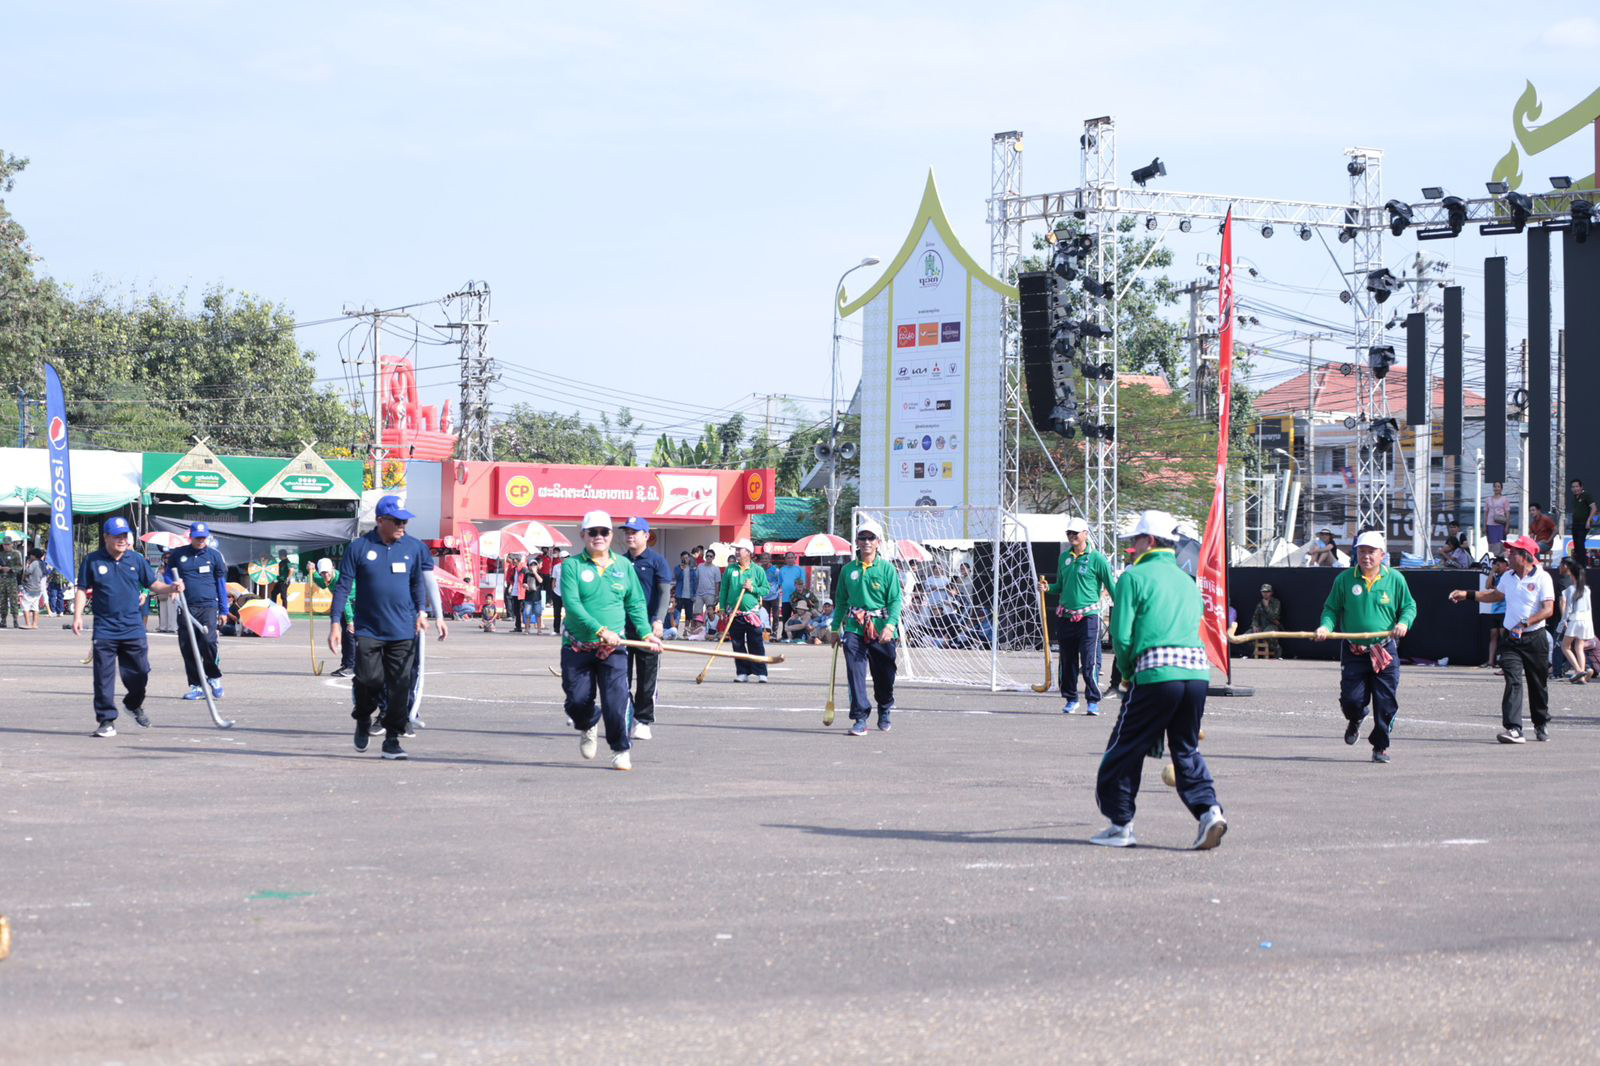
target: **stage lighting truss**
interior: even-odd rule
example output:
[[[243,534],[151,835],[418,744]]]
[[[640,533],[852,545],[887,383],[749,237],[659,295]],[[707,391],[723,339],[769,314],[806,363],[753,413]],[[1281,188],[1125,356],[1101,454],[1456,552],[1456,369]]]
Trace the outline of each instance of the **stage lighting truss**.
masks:
[[[1370,347],[1368,354],[1368,365],[1375,379],[1383,380],[1397,359],[1396,351],[1393,346],[1385,345],[1379,345]]]
[[[1571,207],[1572,228],[1575,240],[1579,243],[1586,243],[1592,229],[1595,211],[1595,206],[1592,201],[1581,198],[1574,198],[1571,202]]]
[[[1155,157],[1149,165],[1135,169],[1131,176],[1135,184],[1142,188],[1146,186],[1149,181],[1157,177],[1167,176],[1167,168],[1159,157]]]
[[[1377,454],[1388,454],[1392,452],[1399,439],[1398,419],[1391,417],[1386,417],[1373,422],[1371,428],[1374,439],[1374,449]]]
[[[1400,237],[1413,220],[1413,212],[1410,206],[1403,201],[1396,199],[1391,199],[1386,203],[1385,208],[1389,215],[1389,227],[1393,236]]]

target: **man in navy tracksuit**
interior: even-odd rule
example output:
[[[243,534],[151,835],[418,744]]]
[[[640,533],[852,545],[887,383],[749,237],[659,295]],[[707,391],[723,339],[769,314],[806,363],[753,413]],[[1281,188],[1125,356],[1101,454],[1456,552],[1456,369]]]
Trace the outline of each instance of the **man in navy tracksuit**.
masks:
[[[356,598],[354,631],[357,647],[354,683],[354,745],[357,751],[366,751],[374,713],[383,698],[383,758],[399,760],[407,757],[398,740],[407,727],[409,696],[416,657],[416,638],[425,631],[424,607],[426,598],[423,570],[432,561],[423,542],[405,533],[406,523],[415,516],[399,506],[398,496],[387,495],[376,504],[376,528],[347,545],[331,605],[328,647],[336,654],[341,651],[340,619],[354,583],[359,581],[360,595]],[[440,618],[441,640],[447,633],[446,622]]]
[[[150,724],[142,708],[150,669],[142,592],[147,587],[160,598],[184,590],[181,580],[171,585],[161,582],[145,557],[129,550],[133,536],[127,520],[119,516],[107,520],[103,527],[105,548],[86,555],[80,568],[74,600],[72,630],[75,636],[83,632],[83,611],[89,592],[93,594],[94,621],[93,632],[94,710],[99,724],[94,737],[115,737],[118,712],[114,701],[116,677],[119,671],[126,691],[124,706],[142,728]]]
[[[227,613],[229,600],[226,579],[226,564],[220,552],[209,544],[209,528],[205,522],[194,522],[189,528],[190,546],[175,549],[167,555],[163,577],[170,582],[175,576],[182,579],[184,586],[183,600],[186,610],[204,630],[204,637],[200,637],[184,622],[179,634],[179,644],[190,688],[183,698],[187,700],[203,699],[202,683],[209,683],[214,697],[221,698],[223,694],[218,647],[218,617]],[[201,655],[195,656],[197,643]]]

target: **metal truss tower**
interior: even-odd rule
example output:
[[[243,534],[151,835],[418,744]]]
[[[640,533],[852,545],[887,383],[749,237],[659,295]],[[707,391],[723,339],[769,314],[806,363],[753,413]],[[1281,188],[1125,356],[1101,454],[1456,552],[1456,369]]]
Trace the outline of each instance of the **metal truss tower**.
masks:
[[[1094,351],[1085,355],[1097,366],[1110,365],[1113,369],[1111,376],[1087,379],[1083,421],[1098,430],[1097,435],[1085,439],[1086,463],[1084,509],[1092,540],[1104,550],[1115,543],[1118,531],[1118,470],[1117,417],[1120,374],[1117,291],[1119,272],[1117,231],[1115,123],[1110,116],[1086,120],[1080,140],[1081,170],[1079,211],[1087,233],[1094,239],[1093,257],[1095,275],[1109,297],[1094,300],[1093,321],[1102,328],[1102,336],[1093,339]]]
[[[1381,213],[1381,151],[1368,148],[1346,149],[1353,226],[1341,230],[1341,240],[1347,236],[1352,249],[1352,272],[1346,286],[1354,319],[1353,361],[1357,380],[1357,401],[1361,435],[1357,453],[1356,484],[1356,530],[1375,528],[1388,536],[1388,492],[1392,477],[1389,464],[1393,449],[1379,450],[1374,430],[1389,413],[1385,384],[1369,372],[1368,355],[1372,347],[1380,344],[1383,331],[1376,295],[1367,289],[1368,274],[1382,268],[1382,224],[1372,224]]]
[[[1022,225],[1019,203],[1021,191],[1023,135],[1021,131],[1005,131],[992,137],[992,192],[989,201],[988,221],[991,228],[991,275],[1012,285],[1020,262]],[[1020,502],[1021,421],[1023,417],[1022,377],[1019,336],[1014,306],[1006,306],[1004,320],[1002,393],[1005,407],[998,453],[1000,457],[1000,505],[1003,511],[1017,512]],[[1004,528],[996,528],[996,538],[1006,536]]]
[[[460,459],[488,461],[493,459],[489,386],[500,377],[495,362],[487,354],[486,332],[490,321],[490,287],[487,283],[468,280],[463,289],[446,297],[446,301],[454,303],[454,321],[447,323],[447,327],[460,330],[460,408],[457,452]]]

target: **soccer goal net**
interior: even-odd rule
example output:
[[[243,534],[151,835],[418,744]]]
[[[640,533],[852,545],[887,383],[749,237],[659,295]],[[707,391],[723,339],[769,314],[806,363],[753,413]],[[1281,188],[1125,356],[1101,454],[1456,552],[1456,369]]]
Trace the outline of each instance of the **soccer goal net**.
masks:
[[[997,508],[929,507],[857,508],[854,515],[873,519],[884,529],[884,553],[900,574],[902,593],[902,619],[898,662],[900,678],[921,682],[981,686],[994,691],[1023,689],[1040,683],[1054,685],[1045,668],[1043,623],[1036,570],[1028,532],[1015,515]]]

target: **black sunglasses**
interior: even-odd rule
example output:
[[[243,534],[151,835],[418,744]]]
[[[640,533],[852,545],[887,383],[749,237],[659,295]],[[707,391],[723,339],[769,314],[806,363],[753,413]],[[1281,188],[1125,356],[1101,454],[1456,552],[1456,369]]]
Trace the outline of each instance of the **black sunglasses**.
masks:
[[[878,539],[873,533],[858,533],[856,539],[858,541],[874,541]]]
[[[612,532],[611,528],[598,527],[594,527],[585,531],[586,535],[591,537],[598,536],[610,536]]]

